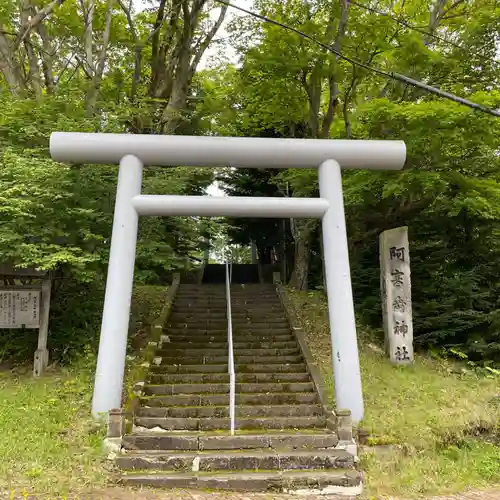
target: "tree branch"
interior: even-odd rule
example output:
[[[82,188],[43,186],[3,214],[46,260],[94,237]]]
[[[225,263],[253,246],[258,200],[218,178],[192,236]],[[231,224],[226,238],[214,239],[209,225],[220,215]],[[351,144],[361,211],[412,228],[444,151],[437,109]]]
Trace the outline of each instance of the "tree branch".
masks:
[[[53,58],[57,51],[50,48],[52,48],[50,39],[43,23],[40,23],[36,29],[42,41],[42,48],[40,48],[40,54],[42,61],[42,67],[46,86],[48,94],[54,91],[56,85],[54,77],[53,68]]]
[[[111,30],[111,25],[114,0],[108,0],[105,27],[101,50],[99,54],[95,72],[87,102],[87,111],[90,115],[94,113],[96,101],[105,67],[107,51],[109,43]]]
[[[70,65],[72,65],[72,60],[74,56],[74,54],[70,54],[72,55],[67,59],[66,59],[65,63],[58,76],[55,82],[56,87],[57,85],[60,81],[63,75]],[[80,64],[78,61],[75,67],[78,68]]]
[[[151,83],[150,92],[155,89],[158,83],[159,78],[160,58],[160,28],[164,20],[165,12],[165,8],[166,0],[161,0],[157,13],[156,19],[155,21],[152,39],[151,68]],[[170,20],[172,24],[172,18],[174,14],[172,13]]]
[[[336,76],[336,69],[337,63],[329,65],[331,72],[328,79],[329,97],[327,111],[323,119],[321,133],[321,138],[327,138],[329,135],[330,128],[333,122],[335,113],[335,109],[338,103],[338,95],[340,94]],[[334,45],[334,50],[338,53],[341,49],[341,44],[347,28],[349,9],[349,0],[342,0],[342,9]],[[338,62],[339,58],[337,55],[336,62]]]
[[[123,1],[124,0],[117,0],[120,7],[124,13],[127,19],[128,24],[130,28],[134,42],[137,42],[138,39],[134,21],[133,20],[131,13],[131,6],[127,7]]]
[[[93,77],[95,70],[93,60],[93,20],[95,4],[95,0],[88,0],[88,7],[85,6],[84,0],[81,0],[83,11],[84,9],[85,29],[84,41],[85,49],[86,61],[87,69],[86,73],[90,73],[91,77]]]
[[[357,81],[356,69],[354,66],[352,69],[352,77],[348,90],[344,93],[343,108],[343,114],[345,131],[346,139],[350,139],[351,135],[351,123],[349,113],[348,105]]]
[[[78,65],[81,66],[87,78],[92,79],[93,75],[92,74],[88,72],[88,70],[84,61],[79,58],[80,57],[76,55],[74,56],[77,61]]]
[[[194,74],[199,63],[203,55],[219,29],[223,22],[228,8],[227,4],[222,6],[221,11],[217,20],[212,28],[201,43],[195,48],[194,52],[194,56],[190,69],[192,75]]]
[[[441,17],[442,18],[444,18],[448,13],[449,12],[453,10],[460,5],[464,3],[465,0],[456,0],[450,7],[444,10],[443,11]]]
[[[16,50],[29,34],[33,28],[34,28],[48,16],[52,13],[55,8],[63,4],[66,0],[54,0],[42,9],[38,11],[36,15],[30,19],[28,23],[23,25],[22,28],[18,34],[13,46],[12,50]]]

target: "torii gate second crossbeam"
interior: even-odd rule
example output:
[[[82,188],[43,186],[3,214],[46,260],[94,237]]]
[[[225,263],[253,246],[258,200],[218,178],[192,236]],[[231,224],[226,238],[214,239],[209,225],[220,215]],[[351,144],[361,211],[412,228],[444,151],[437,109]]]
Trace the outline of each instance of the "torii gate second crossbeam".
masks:
[[[56,132],[51,135],[50,149],[53,160],[67,163],[120,164],[98,357],[92,406],[92,412],[95,417],[121,406],[122,393],[139,215],[190,215],[201,216],[321,218],[335,388],[336,408],[351,410],[353,421],[358,422],[363,418],[363,402],[342,190],[341,168],[355,168],[399,170],[403,167],[406,156],[405,143],[398,141],[332,140],[173,136]],[[141,194],[143,165],[170,166],[196,166],[262,168],[318,168],[320,198],[273,198],[147,195]]]

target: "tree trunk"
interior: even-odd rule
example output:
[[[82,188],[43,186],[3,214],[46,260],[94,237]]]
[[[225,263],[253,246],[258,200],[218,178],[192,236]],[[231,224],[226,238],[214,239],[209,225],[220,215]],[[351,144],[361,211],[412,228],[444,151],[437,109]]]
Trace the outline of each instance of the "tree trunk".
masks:
[[[283,283],[287,283],[287,236],[286,219],[283,219],[280,227],[281,237],[280,257],[281,271],[281,277]]]
[[[39,70],[38,59],[33,48],[30,35],[28,35],[23,42],[24,44],[27,56],[28,62],[29,71],[28,72],[29,76],[29,80],[31,83],[31,87],[36,98],[40,99],[42,95],[42,88],[40,75]]]
[[[53,64],[53,58],[54,54],[52,44],[49,36],[43,24],[42,23],[37,26],[37,31],[39,35],[42,40],[42,52],[41,50],[42,67],[45,83],[46,89],[49,94],[53,93],[56,85],[54,77]]]
[[[189,82],[182,76],[174,82],[174,87],[169,101],[164,110],[162,120],[163,124],[162,129],[162,133],[169,135],[174,134],[176,130],[183,120],[183,113],[186,108],[188,90],[189,88]]]
[[[28,63],[28,80],[34,93],[36,98],[39,99],[42,94],[41,80],[39,71],[38,58],[34,50],[30,32],[27,32],[23,40],[24,48],[25,49]],[[32,11],[29,1],[24,0],[20,6],[21,12],[21,24],[23,27],[29,25]]]
[[[322,264],[322,276],[323,292],[326,296],[327,290],[326,278],[325,259],[324,248],[323,233],[322,226],[319,231],[320,248]]]
[[[317,220],[298,219],[293,221],[293,234],[295,242],[295,247],[294,268],[290,280],[290,285],[299,290],[308,290],[308,279],[310,259],[311,243],[313,234],[318,222]]]
[[[310,234],[305,237],[300,238],[295,244],[295,258],[294,267],[289,284],[293,287],[301,291],[306,291],[308,288],[308,280],[310,257]]]
[[[84,43],[85,49],[86,60],[87,70],[90,75],[93,75],[94,71],[93,58],[93,21],[95,5],[95,0],[87,0],[87,2],[82,2],[82,9],[84,13],[85,23]]]
[[[13,60],[13,54],[9,43],[6,37],[0,31],[0,69],[6,81],[12,95],[18,95],[25,87],[24,82],[17,66]],[[2,25],[0,23],[0,30],[2,29]]]

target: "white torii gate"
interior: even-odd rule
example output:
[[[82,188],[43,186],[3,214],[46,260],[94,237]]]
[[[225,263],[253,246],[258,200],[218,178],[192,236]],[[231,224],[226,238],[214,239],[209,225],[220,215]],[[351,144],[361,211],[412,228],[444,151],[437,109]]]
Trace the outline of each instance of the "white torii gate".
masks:
[[[54,132],[49,140],[52,159],[61,163],[120,164],[98,358],[92,406],[92,412],[95,417],[121,406],[121,402],[139,215],[262,217],[278,218],[293,217],[322,218],[325,267],[334,372],[336,407],[351,410],[353,420],[358,423],[363,417],[363,402],[342,190],[341,168],[354,168],[399,170],[403,167],[406,156],[405,144],[401,141],[334,140],[174,136]],[[143,165],[170,166],[226,166],[250,168],[318,168],[320,198],[275,198],[145,195],[141,194]]]

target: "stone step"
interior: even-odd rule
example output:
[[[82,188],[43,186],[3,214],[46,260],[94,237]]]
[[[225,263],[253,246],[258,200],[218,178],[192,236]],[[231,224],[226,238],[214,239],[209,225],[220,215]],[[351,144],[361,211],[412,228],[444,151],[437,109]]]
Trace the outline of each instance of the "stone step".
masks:
[[[172,308],[172,312],[181,312],[185,313],[190,312],[202,314],[208,310],[212,313],[220,313],[227,314],[227,303],[221,304],[216,304],[200,305],[197,303],[187,302],[183,304],[175,302]],[[256,312],[260,310],[269,314],[272,313],[283,313],[283,309],[282,305],[277,303],[265,304],[264,303],[253,305],[241,303],[232,303],[232,310],[233,314],[237,313],[252,312]]]
[[[290,327],[284,325],[280,325],[275,327],[267,325],[263,327],[233,325],[233,341],[245,341],[247,342],[264,340],[283,341],[288,341],[295,338]],[[227,341],[228,335],[228,328],[222,328],[220,325],[215,328],[206,325],[197,327],[197,326],[177,324],[175,325],[169,325],[164,329],[164,334],[170,338],[181,337],[196,337],[195,340],[202,340],[202,338],[223,342]]]
[[[228,324],[227,320],[207,320],[198,318],[181,320],[177,320],[170,318],[167,328],[173,327],[178,328],[187,328],[199,330],[225,330],[227,333]],[[243,319],[233,319],[233,332],[253,330],[261,331],[263,330],[286,329],[290,328],[287,321],[279,320],[254,321]]]
[[[242,330],[233,329],[233,342],[240,341],[246,341],[250,342],[263,340],[276,341],[287,341],[294,338],[292,333],[289,327],[285,328],[273,328],[257,329],[249,327]],[[172,339],[182,340],[188,338],[197,341],[212,339],[224,342],[227,341],[228,332],[227,328],[223,329],[191,328],[185,328],[181,326],[172,326],[165,330],[165,335]]]
[[[284,363],[248,364],[239,363],[235,365],[235,373],[277,373],[286,372],[303,373],[307,372],[306,365],[302,362],[298,363]],[[228,373],[228,364],[182,364],[180,365],[153,365],[149,368],[152,373]]]
[[[209,296],[205,295],[198,295],[178,293],[175,299],[175,303],[187,304],[204,304],[227,305],[227,299],[225,295],[214,294]],[[282,305],[279,297],[275,294],[256,295],[246,294],[231,294],[231,304],[241,305],[242,304],[260,304],[269,303],[275,305]]]
[[[184,309],[172,310],[171,317],[195,317],[205,319],[205,318],[215,320],[215,319],[227,321],[227,315],[225,310],[218,310],[203,308],[198,309],[188,308],[182,308]],[[261,305],[252,310],[232,308],[232,318],[239,318],[250,317],[255,320],[262,318],[266,319],[279,317],[283,320],[288,318],[287,317],[282,310],[263,309]]]
[[[183,418],[161,417],[135,417],[135,427],[151,429],[158,428],[166,430],[181,430],[200,431],[209,430],[228,429],[230,425],[229,418]],[[235,422],[235,428],[240,430],[253,429],[295,429],[326,428],[326,417],[322,416],[299,416],[297,417],[256,417],[238,418]]]
[[[201,316],[205,315],[222,316],[227,317],[227,303],[223,306],[219,304],[201,304],[190,302],[192,303],[187,303],[175,304],[172,309],[172,314],[197,314]],[[284,315],[284,311],[282,306],[274,303],[268,304],[263,303],[257,304],[249,304],[242,303],[238,304],[232,304],[232,315],[255,314],[261,311],[267,316]]]
[[[216,297],[226,297],[226,288],[224,284],[221,288],[214,288],[210,290],[206,289],[194,290],[184,290],[180,287],[177,291],[177,296],[199,297],[205,297],[209,298]],[[258,297],[263,297],[272,296],[277,297],[278,295],[275,288],[269,288],[264,290],[260,290],[231,286],[231,296]]]
[[[251,297],[257,297],[263,295],[277,295],[276,288],[272,287],[263,289],[255,288],[242,287],[237,284],[232,284],[230,290],[231,295],[243,295]],[[179,294],[186,295],[212,297],[213,296],[226,296],[226,287],[224,283],[222,286],[210,288],[192,289],[191,290],[179,288],[177,292]]]
[[[193,323],[200,324],[225,324],[227,327],[227,318],[225,314],[211,314],[207,312],[199,314],[200,313],[184,313],[179,312],[171,315],[169,321],[172,325],[177,324],[187,324],[189,325]],[[275,325],[276,324],[287,324],[287,318],[281,314],[268,314],[256,312],[253,314],[232,314],[232,320],[233,324],[244,324],[251,323]]]
[[[274,285],[269,283],[230,283],[231,291],[248,291],[253,294],[263,293],[267,293],[276,289]],[[213,293],[211,292],[221,291],[221,293],[225,293],[226,287],[226,282],[222,283],[211,283],[193,284],[195,283],[187,284],[180,284],[179,291],[187,292],[190,291],[199,292],[203,291]]]
[[[157,352],[159,353],[164,350],[173,349],[182,349],[186,346],[187,348],[208,349],[223,349],[227,350],[228,346],[227,340],[222,342],[206,340],[204,339],[199,342],[195,342],[191,339],[187,341],[185,336],[183,340],[172,339],[168,342],[163,343],[161,349]],[[251,342],[233,341],[233,346],[234,350],[255,349],[289,349],[297,347],[297,342],[294,340],[290,341],[283,341],[269,342],[259,341]]]
[[[190,394],[225,394],[229,393],[229,384],[219,383],[221,384],[179,384],[157,385],[144,385],[144,395],[167,395]],[[291,393],[298,392],[307,392],[314,391],[314,386],[312,382],[289,382],[285,383],[235,383],[235,389],[238,394],[249,393],[256,393],[287,392]]]
[[[149,379],[150,383],[155,384],[195,383],[229,383],[229,375],[226,373],[214,373],[160,374],[154,373],[149,375]],[[310,377],[309,373],[288,373],[279,372],[275,373],[236,373],[236,382],[243,383],[288,382],[306,382],[310,381]]]
[[[221,313],[227,313],[227,301],[213,301],[183,300],[176,300],[173,305],[172,312],[190,312],[194,311],[203,314],[210,311]],[[270,313],[274,313],[274,312],[283,314],[283,305],[277,300],[268,299],[260,301],[236,301],[232,300],[231,304],[233,314],[238,312],[242,313],[247,311],[254,312],[260,310]]]
[[[227,313],[226,309],[214,310],[212,308],[206,309],[202,308],[194,310],[193,308],[184,308],[181,310],[176,310],[175,307],[172,311],[172,317],[181,316],[189,316],[198,317],[200,316],[210,318],[220,318],[227,319]],[[263,309],[261,306],[251,310],[246,309],[242,309],[235,307],[237,308],[232,309],[232,318],[238,317],[253,316],[257,317],[258,316],[273,318],[277,317],[286,318],[283,310],[273,309]]]
[[[122,476],[120,482],[125,485],[134,486],[143,486],[167,488],[175,488],[255,492],[264,492],[275,493],[279,491],[286,492],[300,491],[307,496],[307,492],[332,495],[336,494],[344,496],[362,494],[362,473],[355,470],[341,470],[315,471],[282,471],[227,473],[195,473],[191,472],[149,473],[129,473]]]
[[[167,349],[171,346],[174,348],[179,345],[199,348],[206,347],[227,348],[227,335],[222,336],[200,335],[169,335],[168,333],[164,335],[164,340],[160,345],[161,349]],[[255,346],[259,348],[265,348],[268,346],[275,349],[282,348],[290,348],[298,345],[296,340],[291,334],[275,336],[278,338],[269,337],[251,336],[233,336],[233,345],[234,349],[252,348]]]
[[[231,289],[235,289],[250,290],[254,293],[258,293],[261,291],[275,290],[275,285],[268,283],[231,283]],[[188,283],[182,284],[179,289],[182,290],[215,290],[219,289],[224,290],[226,286],[224,281],[224,283],[204,283],[200,284]]]
[[[186,301],[176,302],[173,304],[172,313],[183,313],[196,312],[200,314],[208,314],[212,313],[225,314],[227,313],[227,304],[225,301],[220,303],[214,302]],[[253,302],[233,302],[231,304],[232,312],[233,314],[237,313],[254,312],[261,310],[269,314],[283,314],[284,310],[282,304],[273,301]]]
[[[169,344],[180,343],[185,343],[202,345],[209,344],[218,344],[216,343],[227,345],[227,333],[223,335],[199,334],[189,334],[185,335],[179,334],[172,335],[167,332],[162,343],[162,347],[167,348]],[[292,342],[297,346],[297,342],[295,338],[291,333],[273,336],[266,333],[262,336],[253,334],[244,335],[242,334],[233,335],[233,346],[237,343],[241,344],[246,343],[259,344],[261,345],[287,342]]]
[[[210,433],[174,435],[161,432],[136,433],[124,436],[122,445],[125,449],[138,450],[234,450],[265,449],[269,448],[277,450],[284,449],[304,449],[308,450],[319,449],[329,449],[335,447],[338,443],[338,438],[336,434],[322,431],[311,431],[301,434],[293,433],[275,432],[251,434],[252,433],[239,434],[237,430],[235,436],[218,434],[210,435]]]
[[[179,347],[175,348],[172,344],[168,344],[168,346],[165,345],[157,351],[156,356],[175,357],[187,358],[192,357],[202,356],[206,357],[211,356],[228,356],[228,348],[203,347],[199,348],[193,346]],[[240,352],[250,356],[287,356],[300,354],[300,349],[297,347],[276,349],[268,348],[250,348],[242,349]],[[234,349],[236,354],[238,354],[238,350]]]
[[[235,363],[243,364],[255,362],[255,363],[259,364],[302,363],[302,355],[264,356],[255,356],[241,355],[235,352]],[[209,355],[203,356],[184,356],[180,358],[172,357],[161,357],[161,365],[172,365],[181,363],[184,364],[222,364],[226,363],[228,359],[227,353],[225,356],[213,356]]]
[[[240,405],[235,407],[235,413],[236,417],[283,417],[306,416],[312,416],[323,415],[322,405],[300,404],[298,405],[274,405],[258,406],[254,405],[244,406]],[[162,417],[185,418],[225,418],[229,417],[229,407],[227,406],[210,406],[168,407],[143,407],[138,410],[137,416],[142,417]]]
[[[211,315],[206,312],[201,314],[181,313],[175,313],[170,316],[170,323],[174,324],[178,323],[187,324],[197,323],[202,324],[225,324],[227,327],[227,317],[224,315]],[[268,324],[287,323],[287,318],[283,315],[272,314],[267,316],[259,315],[256,313],[250,318],[243,314],[232,315],[232,319],[233,323],[243,323],[254,322],[258,324]]]
[[[142,397],[140,401],[143,407],[206,406],[225,406],[229,405],[229,394],[194,394],[172,395],[161,395]],[[247,394],[236,393],[236,405],[259,405],[264,406],[268,405],[303,404],[317,404],[320,400],[315,392],[298,393],[294,392],[292,393],[245,393]]]
[[[150,470],[173,471],[190,471],[194,468],[200,471],[208,472],[226,470],[234,470],[239,471],[259,469],[269,471],[273,470],[336,469],[354,469],[354,457],[346,450],[298,451],[293,450],[287,451],[262,450],[252,451],[198,452],[181,452],[170,454],[162,452],[137,452],[127,453],[117,456],[115,463],[123,470]]]
[[[248,293],[252,296],[263,294],[276,293],[276,288],[272,285],[266,286],[260,283],[248,284],[232,283],[230,286],[231,293]],[[226,294],[226,283],[221,283],[219,284],[202,284],[201,286],[189,288],[185,288],[185,283],[178,288],[178,293],[205,293],[211,296],[214,293]]]

